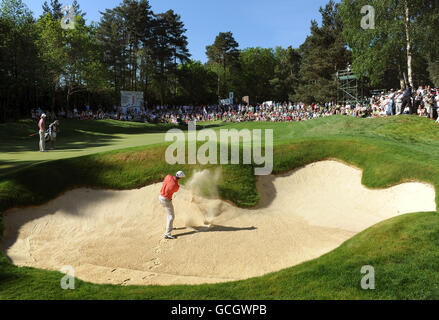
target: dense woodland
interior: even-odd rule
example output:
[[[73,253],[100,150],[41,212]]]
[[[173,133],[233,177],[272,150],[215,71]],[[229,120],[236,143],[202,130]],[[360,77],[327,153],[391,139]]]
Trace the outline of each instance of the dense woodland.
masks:
[[[100,21],[87,23],[87,13],[82,11],[77,1],[73,1],[74,12],[64,12],[58,0],[44,1],[42,15],[36,18],[21,0],[1,0],[0,9],[0,121],[28,116],[30,109],[40,107],[45,109],[74,108],[82,109],[86,105],[108,109],[120,103],[120,90],[143,91],[148,108],[156,105],[215,104],[232,90],[238,103],[243,96],[250,96],[250,104],[269,100],[317,102],[335,101],[337,96],[336,71],[352,65],[352,69],[368,88],[397,88],[403,84],[404,74],[408,76],[408,82],[412,85],[430,84],[439,86],[439,53],[438,49],[439,13],[439,0],[343,0],[338,4],[332,0],[320,10],[322,22],[311,21],[310,34],[299,48],[240,48],[231,31],[222,32],[206,47],[207,63],[191,60],[185,26],[178,13],[171,10],[163,13],[153,12],[148,0],[123,0],[119,6],[101,12]],[[363,15],[360,10],[365,4],[375,7],[375,29],[365,30],[359,25]]]

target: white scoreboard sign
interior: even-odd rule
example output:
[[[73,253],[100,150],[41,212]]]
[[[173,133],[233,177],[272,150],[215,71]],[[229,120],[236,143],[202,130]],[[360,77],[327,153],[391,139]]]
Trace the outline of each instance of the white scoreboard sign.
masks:
[[[144,103],[144,94],[143,92],[131,91],[121,91],[121,107],[143,107]]]

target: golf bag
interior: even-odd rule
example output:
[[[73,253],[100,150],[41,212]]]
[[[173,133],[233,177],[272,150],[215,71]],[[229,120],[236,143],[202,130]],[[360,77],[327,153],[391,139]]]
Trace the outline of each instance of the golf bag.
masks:
[[[51,141],[50,140],[50,133],[49,128],[45,133],[45,142]]]

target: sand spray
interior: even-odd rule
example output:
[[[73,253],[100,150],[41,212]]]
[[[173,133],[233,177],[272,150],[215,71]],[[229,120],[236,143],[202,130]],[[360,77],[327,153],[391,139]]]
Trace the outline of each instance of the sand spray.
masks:
[[[186,184],[185,187],[189,192],[189,197],[188,201],[190,201],[191,205],[195,206],[202,215],[203,217],[203,222],[205,226],[211,226],[216,218],[221,215],[223,207],[223,202],[219,199],[218,186],[222,173],[221,167],[213,170],[205,169],[201,171],[195,171],[190,179]],[[195,222],[194,217],[189,216],[186,220],[186,226],[194,226]]]

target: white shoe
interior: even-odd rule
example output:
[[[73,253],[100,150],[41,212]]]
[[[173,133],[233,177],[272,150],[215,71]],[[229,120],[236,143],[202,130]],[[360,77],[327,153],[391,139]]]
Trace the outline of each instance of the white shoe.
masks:
[[[175,239],[177,238],[171,235],[165,235],[165,237],[164,235],[165,239],[172,239],[170,240]]]

